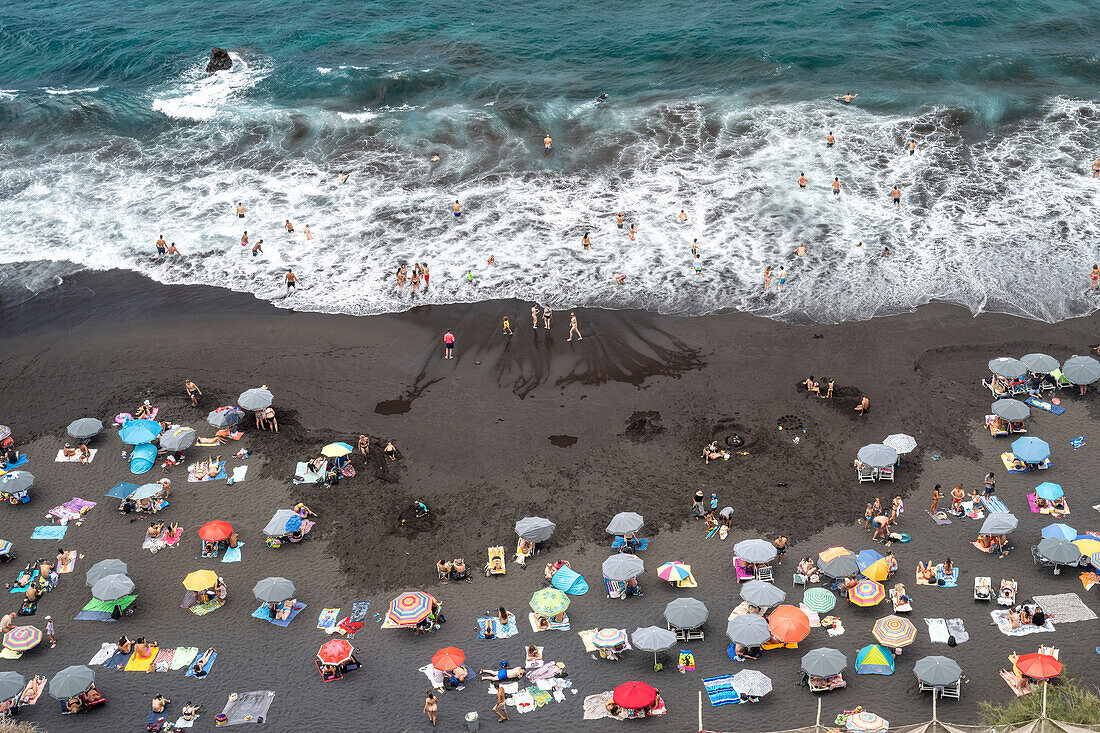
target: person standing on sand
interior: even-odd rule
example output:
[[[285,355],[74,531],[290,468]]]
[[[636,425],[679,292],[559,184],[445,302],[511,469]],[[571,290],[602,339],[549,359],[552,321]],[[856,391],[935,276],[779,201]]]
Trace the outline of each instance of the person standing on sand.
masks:
[[[453,354],[455,341],[455,337],[449,328],[444,335],[445,354],[444,359],[453,359]]]
[[[185,387],[187,394],[191,401],[192,406],[198,406],[198,397],[203,394],[197,384],[190,379],[185,381]]]
[[[1094,263],[1090,275],[1090,290],[1097,290],[1100,285],[1100,265]]]
[[[51,616],[47,615],[45,618],[46,634],[52,648],[56,648],[56,643],[55,628]]]
[[[263,252],[262,248],[263,240],[264,239],[260,239],[252,248],[252,256],[256,257],[258,253],[262,254]]]
[[[246,207],[244,207],[243,202],[238,202],[236,209],[236,214],[238,218],[245,218]]]
[[[766,266],[766,267],[763,273],[764,281],[764,290],[768,291],[770,287],[772,269],[771,266]]]
[[[538,330],[539,307],[536,303],[531,309],[532,324],[533,330]]]
[[[296,292],[296,288],[299,281],[297,277],[293,272],[292,269],[288,269],[288,273],[284,277],[286,288],[286,294],[288,297],[292,289]]]
[[[496,690],[496,703],[491,710],[498,716],[498,722],[509,720],[509,718],[505,703],[505,694],[502,686],[499,683],[494,685]]]
[[[434,727],[437,723],[438,702],[436,697],[430,690],[427,694],[423,710]]]
[[[780,534],[773,542],[773,546],[777,549],[777,565],[781,565],[783,557],[787,554],[789,543],[788,538]]]
[[[891,193],[892,199],[896,207],[900,209],[900,203],[901,193],[899,189],[896,184]]]
[[[993,496],[996,490],[996,482],[994,472],[990,471],[986,476],[984,480],[984,493],[986,497]]]
[[[544,307],[543,314],[543,326],[545,330],[550,330],[551,326],[551,321],[553,313],[551,307],[548,305]]]
[[[503,320],[502,335],[513,335],[513,332],[510,326],[509,316],[503,316]]]
[[[584,340],[579,331],[577,319],[574,312],[570,312],[570,326],[568,341],[572,341],[572,336],[575,332],[579,340]]]
[[[936,484],[932,491],[932,500],[930,508],[930,512],[934,514],[936,512],[939,502],[943,497],[940,484]]]

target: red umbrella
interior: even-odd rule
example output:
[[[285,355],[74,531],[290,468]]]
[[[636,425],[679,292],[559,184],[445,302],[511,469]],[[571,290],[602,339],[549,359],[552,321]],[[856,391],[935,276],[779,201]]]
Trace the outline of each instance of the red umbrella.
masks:
[[[325,665],[338,665],[349,661],[353,653],[353,648],[349,641],[345,639],[333,639],[322,645],[317,653],[317,657],[320,662]]]
[[[232,526],[227,522],[218,520],[205,523],[198,531],[200,538],[205,541],[219,541],[227,539],[233,532]]]
[[[769,626],[775,639],[784,643],[796,643],[803,640],[810,632],[809,620],[805,613],[800,608],[790,605],[780,605],[769,615]]]
[[[432,665],[437,669],[444,672],[451,671],[462,666],[465,659],[464,653],[461,649],[451,646],[439,650],[432,658]]]
[[[639,681],[628,681],[615,688],[613,694],[613,700],[616,704],[625,709],[638,710],[646,707],[654,702],[656,698],[657,690],[646,683]]]
[[[1051,655],[1038,653],[1030,653],[1019,657],[1016,663],[1017,668],[1023,675],[1035,679],[1048,679],[1058,676],[1063,668],[1062,663]]]

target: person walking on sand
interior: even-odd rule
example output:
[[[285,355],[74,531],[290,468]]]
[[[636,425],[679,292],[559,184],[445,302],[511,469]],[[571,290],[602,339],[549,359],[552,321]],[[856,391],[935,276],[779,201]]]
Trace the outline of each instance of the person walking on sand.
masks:
[[[936,484],[932,491],[932,499],[930,509],[929,511],[934,514],[937,510],[939,502],[943,497],[940,484]]]
[[[803,171],[797,180],[798,185],[800,189],[805,189],[808,182],[808,180]]]
[[[505,694],[502,686],[498,683],[494,685],[496,692],[496,703],[491,710],[498,716],[498,722],[509,720],[507,709],[505,703]]]
[[[288,218],[285,222],[284,227],[288,234],[294,234],[294,226]]]
[[[425,712],[433,727],[436,726],[437,722],[438,702],[436,697],[430,690],[426,697],[423,712]]]
[[[826,144],[827,142],[827,148],[832,148],[835,144],[835,138],[831,130],[827,135]]]
[[[312,232],[310,228],[309,224],[306,224],[304,228],[304,233],[307,240],[312,240],[313,238]]]
[[[50,648],[56,648],[56,643],[55,628],[51,616],[47,615],[45,618],[46,635],[50,643]]]
[[[260,239],[252,248],[252,256],[256,257],[258,253],[261,254],[263,253],[262,247],[263,243],[263,239]]]
[[[894,204],[900,210],[900,203],[901,193],[899,189],[895,183],[895,186],[891,192],[891,196]]]
[[[841,189],[841,185],[838,177],[835,177],[833,182],[832,187],[834,198],[839,197]]]
[[[456,200],[452,206],[453,214],[456,219],[462,216],[462,206],[459,201],[460,200]]]
[[[445,349],[444,359],[453,359],[454,346],[455,342],[455,338],[451,330],[448,328],[443,338]]]
[[[763,273],[764,281],[764,290],[768,291],[770,287],[772,270],[771,266],[766,266],[766,267]]]
[[[185,387],[187,394],[191,401],[192,406],[198,406],[198,397],[203,394],[197,384],[189,378],[185,383]]]
[[[513,335],[513,332],[510,326],[509,316],[503,316],[503,320],[502,335]]]
[[[625,212],[619,212],[614,215],[617,223],[617,228],[622,229],[624,228]]]
[[[553,313],[551,307],[548,305],[544,307],[543,314],[543,326],[545,330],[550,330],[551,326],[551,321]]]
[[[570,312],[570,327],[568,341],[572,341],[572,336],[575,332],[579,340],[584,340],[579,331],[577,319],[574,312]]]
[[[243,204],[243,202],[238,202],[236,209],[236,213],[237,217],[242,219],[245,218],[246,207]]]
[[[166,251],[166,247],[167,243],[162,233],[156,241],[157,257],[162,258]]]
[[[845,104],[849,104],[854,98],[858,97],[858,94],[852,94],[851,92],[847,92],[844,96],[835,97],[836,100],[844,102]]]
[[[786,283],[786,272],[784,267],[781,265],[777,274],[777,293],[781,292],[783,287]]]
[[[292,289],[295,291],[299,281],[298,277],[293,273],[292,269],[288,269],[288,273],[284,277],[286,288],[286,294],[288,297]]]
[[[539,307],[536,303],[531,309],[532,324],[533,330],[538,330]]]
[[[1090,273],[1090,290],[1097,290],[1100,285],[1100,265],[1094,264]]]

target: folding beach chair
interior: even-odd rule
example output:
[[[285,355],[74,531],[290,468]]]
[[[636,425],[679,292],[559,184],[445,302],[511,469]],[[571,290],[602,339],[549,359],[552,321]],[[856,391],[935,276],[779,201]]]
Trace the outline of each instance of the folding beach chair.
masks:
[[[757,565],[756,570],[756,579],[759,580],[769,582],[773,582],[773,571],[770,565]]]
[[[1002,579],[998,592],[998,596],[997,601],[999,605],[1012,606],[1015,604],[1018,586],[1015,580]]]
[[[857,475],[860,482],[875,482],[875,475],[874,470],[871,466],[861,465],[857,467]]]
[[[961,679],[950,685],[940,688],[940,694],[941,698],[949,698],[960,699],[961,687]]]
[[[488,559],[485,566],[485,572],[486,576],[495,575],[502,575],[506,574],[506,570],[505,555],[503,546],[492,546],[488,548]]]
[[[886,467],[878,470],[878,481],[887,481],[894,482],[894,467]]]

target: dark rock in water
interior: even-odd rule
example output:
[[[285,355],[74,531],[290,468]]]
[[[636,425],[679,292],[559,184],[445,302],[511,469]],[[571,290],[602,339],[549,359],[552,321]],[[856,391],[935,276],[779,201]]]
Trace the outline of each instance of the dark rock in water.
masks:
[[[213,47],[210,55],[210,59],[206,68],[207,73],[212,73],[223,70],[229,70],[232,66],[232,61],[227,50],[221,48]]]

